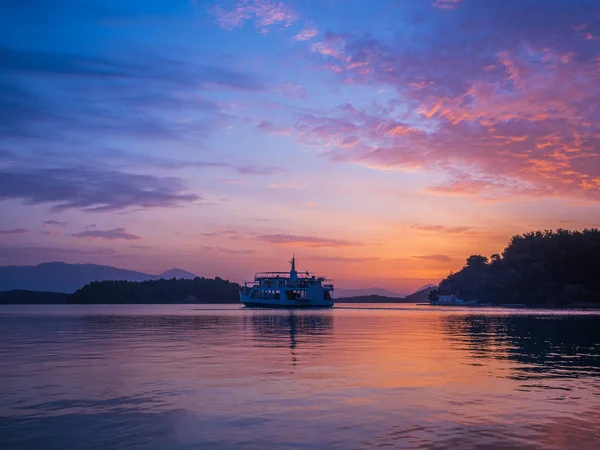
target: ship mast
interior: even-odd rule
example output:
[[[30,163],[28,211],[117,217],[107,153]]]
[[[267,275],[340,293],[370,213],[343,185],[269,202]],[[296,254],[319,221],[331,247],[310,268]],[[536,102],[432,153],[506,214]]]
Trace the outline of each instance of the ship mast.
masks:
[[[295,264],[295,255],[293,255],[291,262],[290,260],[291,265],[290,276],[290,281],[297,281],[298,278],[296,269]]]

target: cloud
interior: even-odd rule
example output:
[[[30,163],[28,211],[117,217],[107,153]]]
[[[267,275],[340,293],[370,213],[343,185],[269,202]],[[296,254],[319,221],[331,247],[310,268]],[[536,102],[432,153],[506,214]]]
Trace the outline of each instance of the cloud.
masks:
[[[51,220],[48,220],[44,221],[44,224],[49,225],[59,226],[64,227],[67,225],[67,222],[61,221]]]
[[[435,262],[446,263],[452,262],[453,260],[452,258],[446,255],[432,254],[429,255],[413,256],[412,257],[412,258],[419,259],[427,261],[431,261]]]
[[[470,233],[473,231],[473,227],[469,226],[451,226],[437,225],[433,225],[413,224],[411,228],[423,231],[432,231],[450,234],[457,234]]]
[[[9,168],[0,168],[0,199],[14,199],[21,200],[28,204],[52,204],[52,210],[61,211],[68,209],[80,209],[88,211],[114,211],[132,207],[154,208],[159,207],[174,207],[202,199],[194,193],[184,192],[184,183],[179,178],[136,174],[110,170],[94,169],[85,167],[75,168]]]
[[[316,27],[313,22],[307,22],[304,28],[297,34],[291,39],[298,41],[308,41],[318,35],[318,31]]]
[[[139,250],[149,250],[153,248],[150,246],[136,244],[132,244],[128,246],[130,247],[128,248]]]
[[[150,57],[134,52],[131,60],[100,57],[92,55],[0,48],[0,70],[7,75],[0,83],[0,132],[3,136],[41,139],[46,147],[58,142],[71,142],[74,135],[122,135],[139,141],[145,139],[182,140],[205,138],[221,126],[229,126],[235,119],[226,106],[202,96],[202,91],[213,91],[217,89],[256,92],[265,91],[267,87],[263,80],[253,74],[199,61],[184,54]]]
[[[301,236],[285,234],[273,234],[269,235],[260,235],[256,237],[257,240],[269,243],[274,245],[308,247],[330,247],[332,248],[341,247],[360,246],[364,244],[356,242],[341,240],[322,238],[310,236]]]
[[[0,235],[10,235],[27,234],[32,233],[32,231],[27,229],[21,228],[18,228],[14,229],[6,229],[0,230]]]
[[[299,84],[295,83],[288,82],[277,86],[273,89],[277,92],[281,93],[285,97],[290,100],[301,100],[306,99],[307,93],[303,86]]]
[[[241,238],[237,235],[240,234],[235,230],[217,230],[219,231],[201,233],[202,236],[211,237],[224,237],[230,239],[239,239]]]
[[[235,254],[251,254],[255,253],[255,250],[251,249],[231,249],[220,247],[201,246],[202,251],[203,250],[212,251],[217,251],[222,253]]]
[[[248,181],[241,179],[233,179],[229,178],[231,179],[219,179],[218,182],[228,184],[244,184]]]
[[[38,264],[42,262],[58,261],[63,260],[77,260],[85,263],[89,262],[89,258],[104,257],[109,257],[114,258],[120,254],[113,249],[101,248],[86,248],[88,249],[76,248],[42,247],[37,247],[25,246],[21,247],[17,246],[0,246],[0,260],[5,264],[25,265]]]
[[[238,173],[245,175],[272,175],[281,173],[287,171],[281,168],[272,166],[259,166],[252,164],[248,164],[250,165],[240,166],[235,169]]]
[[[399,40],[390,42],[362,35],[325,33],[322,39],[311,44],[308,56],[313,63],[331,72],[339,83],[393,88],[399,98],[358,106],[347,104],[319,113],[296,115],[294,126],[298,140],[319,150],[333,161],[358,163],[376,169],[415,170],[445,175],[448,179],[430,188],[428,192],[445,195],[471,195],[489,198],[512,198],[519,196],[578,197],[598,201],[600,197],[600,79],[597,44],[578,35],[583,31],[599,35],[600,21],[589,21],[597,14],[593,1],[583,1],[576,9],[561,1],[507,3],[503,1],[467,2],[439,0],[433,6],[449,9],[458,6],[452,13],[452,20],[445,14],[431,18],[425,27],[418,25],[423,9],[412,3],[404,8],[411,31],[410,42],[418,42],[418,49]]]
[[[125,228],[117,228],[110,230],[90,230],[74,234],[72,234],[73,237],[82,238],[100,239],[113,241],[120,239],[129,241],[132,240],[137,240],[141,239],[140,237],[127,232]]]
[[[293,182],[288,182],[286,183],[270,183],[269,182],[268,187],[272,188],[283,189],[303,189],[307,188],[307,185],[303,185]]]
[[[86,55],[32,50],[18,50],[0,47],[0,68],[8,73],[16,73],[32,75],[73,77],[82,78],[101,78],[110,83],[112,79],[127,79],[151,82],[162,82],[175,86],[181,86],[201,88],[217,85],[230,88],[246,90],[261,90],[265,88],[264,84],[251,74],[236,71],[213,65],[190,62],[182,60],[173,60],[166,66],[159,61],[148,59],[134,62],[109,59]],[[158,97],[159,93],[153,93],[156,100],[165,97]]]
[[[462,0],[436,0],[432,5],[432,6],[443,9],[453,9],[457,8],[459,4]]]
[[[309,258],[311,259],[309,260],[326,262],[347,263],[355,263],[364,264],[377,262],[382,260],[382,258],[376,257],[343,257],[321,256],[314,256]]]
[[[216,21],[219,26],[225,29],[230,30],[240,27],[247,21],[254,20],[256,27],[261,29],[261,33],[265,34],[268,33],[268,27],[275,25],[279,25],[283,27],[287,27],[294,23],[298,18],[298,14],[290,7],[280,1],[272,0],[237,0],[232,8],[224,8],[218,5],[214,9],[216,16]]]
[[[273,135],[286,136],[290,137],[294,130],[292,128],[283,126],[278,126],[268,121],[261,121],[257,126],[258,131],[259,130]]]

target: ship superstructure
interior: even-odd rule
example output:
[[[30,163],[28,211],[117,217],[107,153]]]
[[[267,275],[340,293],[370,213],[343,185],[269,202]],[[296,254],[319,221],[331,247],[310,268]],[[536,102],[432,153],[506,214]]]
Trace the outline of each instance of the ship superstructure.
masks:
[[[324,277],[318,277],[309,272],[298,273],[295,266],[296,261],[294,256],[291,261],[291,270],[287,272],[260,272],[255,274],[254,281],[244,283],[240,291],[240,301],[249,307],[285,307],[289,308],[304,307],[333,307],[333,281]]]

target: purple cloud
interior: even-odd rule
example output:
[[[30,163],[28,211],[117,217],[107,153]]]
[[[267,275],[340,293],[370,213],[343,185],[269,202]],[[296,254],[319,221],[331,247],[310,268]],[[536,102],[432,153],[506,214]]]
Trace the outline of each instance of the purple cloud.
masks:
[[[110,230],[90,230],[74,234],[72,234],[73,237],[82,238],[100,239],[113,241],[120,239],[129,241],[132,240],[138,240],[142,238],[133,234],[127,232],[125,228],[117,228]]]
[[[5,235],[9,234],[12,235],[23,234],[27,234],[32,233],[32,231],[27,229],[21,228],[17,228],[15,229],[6,229],[0,230],[0,235]]]
[[[52,204],[52,210],[59,211],[70,209],[80,209],[88,211],[113,211],[133,207],[151,208],[156,207],[174,207],[203,199],[196,194],[184,192],[184,183],[179,178],[135,174],[118,171],[75,167],[59,169],[39,168],[9,168],[0,169],[0,199],[19,199],[28,204]]]
[[[61,226],[63,227],[67,225],[67,222],[61,221],[51,220],[47,220],[43,223],[47,225]]]

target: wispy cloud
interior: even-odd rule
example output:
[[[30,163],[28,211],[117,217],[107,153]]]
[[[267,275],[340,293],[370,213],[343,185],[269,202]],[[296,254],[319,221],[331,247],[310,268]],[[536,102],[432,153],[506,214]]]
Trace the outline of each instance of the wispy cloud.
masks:
[[[0,230],[0,235],[10,235],[27,234],[32,233],[32,231],[27,229],[21,228],[18,228],[14,229],[6,229]]]
[[[66,260],[77,260],[81,262],[89,262],[89,258],[107,257],[114,258],[120,255],[118,252],[112,249],[102,248],[72,248],[50,247],[16,246],[0,246],[0,260],[5,264],[23,264],[25,265],[38,264],[42,262]]]
[[[308,247],[332,247],[330,248],[343,247],[360,246],[364,244],[351,241],[323,238],[311,236],[302,236],[286,234],[271,234],[269,235],[260,235],[256,237],[257,240],[269,243],[274,245]]]
[[[413,229],[424,231],[438,232],[442,233],[453,234],[458,234],[469,233],[473,232],[473,226],[455,226],[435,225],[419,224],[415,224],[410,227]]]
[[[327,262],[344,263],[356,263],[361,264],[372,263],[377,262],[382,260],[382,258],[376,257],[358,257],[324,256],[313,256],[308,259],[315,261]]]
[[[283,168],[272,166],[261,166],[253,164],[247,164],[249,165],[240,166],[235,169],[238,173],[245,175],[272,175],[282,173],[287,171]]]
[[[293,182],[281,183],[277,183],[273,182],[268,184],[268,187],[272,188],[283,189],[303,189],[307,188],[307,185],[300,184]]]
[[[221,247],[204,246],[200,248],[203,250],[211,251],[215,251],[223,253],[234,254],[251,254],[255,253],[255,249],[232,249]]]
[[[293,38],[294,40],[299,41],[308,41],[312,39],[318,35],[318,31],[314,23],[315,22],[307,22],[304,28],[297,34]]]
[[[58,226],[65,227],[67,224],[67,222],[54,220],[47,220],[43,222],[45,225]]]
[[[459,4],[462,0],[437,0],[431,5],[438,8],[447,9],[453,9],[457,8]]]
[[[438,254],[431,254],[429,255],[412,256],[412,258],[428,261],[430,261],[442,263],[448,263],[453,261],[454,260],[450,256]]]
[[[78,233],[71,235],[74,237],[81,238],[100,239],[112,241],[122,239],[120,240],[125,240],[129,241],[142,239],[140,237],[133,234],[127,232],[125,228],[116,228],[111,230],[90,230]]]
[[[240,27],[247,21],[254,20],[256,28],[260,28],[261,33],[266,34],[270,26],[277,25],[283,27],[287,27],[294,23],[298,18],[298,13],[289,6],[280,1],[272,0],[237,0],[233,6],[226,8],[216,5],[215,10],[217,24],[223,28],[230,30]]]
[[[51,204],[53,210],[80,209],[99,212],[120,210],[130,207],[152,208],[157,207],[174,207],[202,199],[198,194],[184,192],[184,182],[179,178],[136,174],[117,171],[77,167],[56,169],[34,168],[0,168],[0,199],[19,199],[28,204]]]

